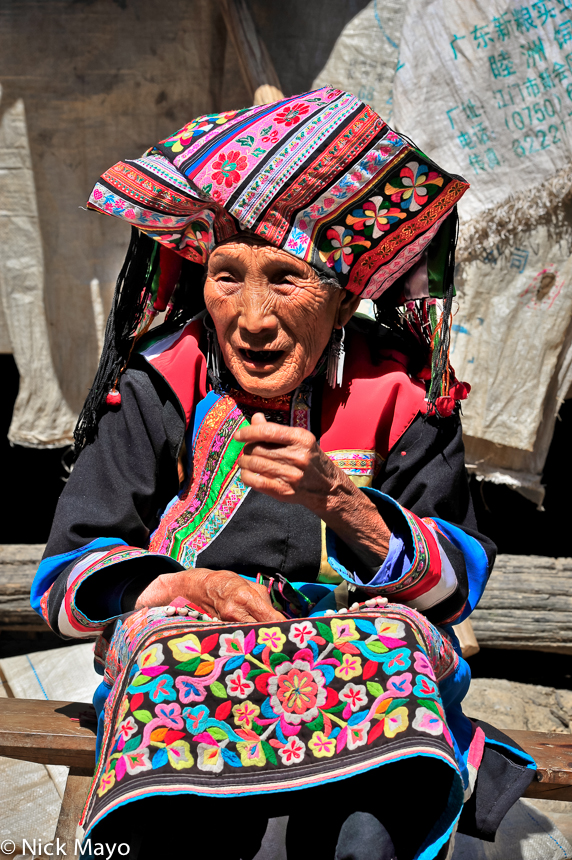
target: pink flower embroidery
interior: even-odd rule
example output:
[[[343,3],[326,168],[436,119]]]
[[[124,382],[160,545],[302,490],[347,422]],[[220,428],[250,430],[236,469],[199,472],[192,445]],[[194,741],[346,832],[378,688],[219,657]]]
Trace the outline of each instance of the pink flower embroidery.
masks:
[[[352,712],[357,712],[361,707],[365,707],[368,701],[367,697],[366,688],[364,685],[352,684],[351,682],[346,684],[339,694],[339,698],[346,702],[349,706]]]
[[[435,681],[435,675],[432,667],[426,655],[420,652],[414,652],[414,667],[417,672],[424,674],[431,678]]]
[[[245,678],[240,668],[227,677],[226,680],[227,691],[229,695],[244,699],[254,690],[254,684]]]
[[[306,749],[304,742],[293,736],[289,738],[287,745],[278,751],[283,763],[288,766],[297,762],[301,762],[304,757]]]
[[[240,180],[240,171],[245,169],[248,163],[246,157],[240,154],[240,151],[231,150],[226,154],[222,151],[216,160],[212,165],[212,179],[219,185],[224,184],[229,189]]]
[[[288,713],[303,714],[308,710],[316,705],[317,686],[310,672],[304,672],[297,669],[293,669],[286,675],[281,677],[278,682],[278,687],[277,696],[282,705],[284,711]]]
[[[355,725],[348,725],[347,742],[348,749],[352,750],[364,745],[367,743],[368,732],[370,728],[370,722],[366,722]]]
[[[412,678],[412,674],[409,671],[400,675],[396,674],[392,677],[388,679],[386,687],[388,693],[390,693],[396,697],[402,697],[411,694],[412,690],[411,682]]]
[[[307,643],[313,636],[317,635],[317,630],[307,619],[298,623],[293,623],[287,637],[301,648],[305,647]]]
[[[336,746],[336,738],[328,737],[322,732],[318,731],[313,733],[312,738],[309,743],[309,746],[315,757],[319,758],[324,757],[330,757],[335,754]]]
[[[302,117],[309,112],[309,106],[302,102],[299,102],[292,105],[284,107],[274,118],[276,123],[284,124],[288,127],[299,123]]]
[[[439,716],[427,708],[423,707],[420,707],[416,709],[415,717],[412,724],[413,728],[427,733],[434,736],[437,736],[443,733],[443,722]]]
[[[335,675],[340,678],[347,680],[362,674],[362,665],[360,657],[358,656],[348,654],[344,654],[341,665],[335,669]]]

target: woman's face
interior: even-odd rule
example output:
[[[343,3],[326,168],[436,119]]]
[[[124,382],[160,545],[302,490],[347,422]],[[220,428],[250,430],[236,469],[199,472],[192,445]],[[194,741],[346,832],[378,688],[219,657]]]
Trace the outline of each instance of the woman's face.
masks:
[[[209,259],[205,291],[205,304],[214,322],[225,363],[243,389],[253,394],[268,398],[276,397],[294,390],[314,369],[327,344],[333,329],[345,325],[359,304],[359,298],[344,290],[325,285],[307,263],[254,237],[242,237],[231,240],[215,248]]]

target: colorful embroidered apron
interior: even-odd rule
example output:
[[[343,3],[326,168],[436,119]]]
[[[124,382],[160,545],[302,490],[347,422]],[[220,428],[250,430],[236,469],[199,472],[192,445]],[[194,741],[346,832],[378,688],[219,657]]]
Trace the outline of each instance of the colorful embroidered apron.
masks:
[[[415,756],[430,757],[439,766],[451,767],[455,776],[434,836],[438,842],[452,829],[463,804],[463,787],[437,684],[456,670],[458,658],[450,642],[417,612],[401,605],[381,610],[292,620],[270,625],[203,622],[181,617],[165,617],[164,609],[143,610],[130,616],[115,632],[107,662],[108,682],[114,686],[105,706],[106,734],[82,825],[89,830],[120,804],[149,796],[184,792],[215,797],[264,793],[303,788],[350,777],[370,769]]]

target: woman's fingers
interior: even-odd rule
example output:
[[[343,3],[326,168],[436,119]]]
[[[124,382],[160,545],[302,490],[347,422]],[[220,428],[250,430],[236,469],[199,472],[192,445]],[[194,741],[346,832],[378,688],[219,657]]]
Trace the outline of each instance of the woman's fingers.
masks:
[[[262,456],[248,455],[243,455],[240,462],[241,470],[263,475],[269,478],[281,479],[289,483],[294,483],[300,481],[304,474],[303,468],[287,463],[283,461],[270,459]]]
[[[271,621],[284,620],[283,616],[275,610],[271,603],[267,590],[243,579],[236,574],[228,571],[214,571],[208,578],[207,586],[208,592],[208,598],[214,606],[216,616],[226,621],[237,621],[241,623],[260,621]]]
[[[311,444],[315,441],[315,437],[308,431],[301,428],[295,428],[267,421],[259,412],[253,416],[251,425],[240,428],[234,435],[235,440],[246,444],[257,443],[268,443],[276,445]],[[259,414],[263,421],[258,420]]]

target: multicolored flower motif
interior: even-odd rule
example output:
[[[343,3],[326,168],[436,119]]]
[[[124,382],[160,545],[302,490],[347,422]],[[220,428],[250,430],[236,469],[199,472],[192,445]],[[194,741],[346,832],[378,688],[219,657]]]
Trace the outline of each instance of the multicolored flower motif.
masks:
[[[224,764],[224,759],[222,755],[222,751],[220,747],[203,743],[198,744],[198,756],[197,765],[200,770],[208,772],[219,773],[223,770]]]
[[[167,147],[174,153],[180,153],[189,146],[192,141],[201,135],[206,133],[218,125],[224,124],[237,115],[241,111],[231,111],[226,113],[207,115],[201,116],[188,123],[181,129],[173,135],[161,142],[163,146]]]
[[[412,212],[419,211],[433,193],[444,184],[444,177],[435,171],[430,171],[428,166],[415,161],[410,161],[401,169],[399,176],[386,183],[384,192],[389,195],[394,203],[400,203],[401,207]]]
[[[259,739],[252,741],[237,742],[236,746],[242,765],[246,767],[250,766],[261,767],[266,764],[266,757],[262,743]]]
[[[332,736],[326,736],[324,732],[320,731],[314,732],[308,745],[312,751],[313,755],[317,758],[328,757],[332,757],[336,751],[336,738]]]
[[[355,712],[366,706],[368,700],[366,687],[363,685],[348,683],[342,689],[339,694],[339,698],[347,703],[351,712]]]
[[[276,123],[283,124],[288,127],[298,124],[301,120],[310,110],[309,106],[303,102],[298,102],[294,104],[285,106],[283,109],[274,116],[274,120]]]
[[[142,649],[133,667],[125,695],[118,699],[112,743],[96,790],[101,797],[129,776],[151,769],[191,770],[194,766],[203,773],[218,774],[241,767],[266,768],[292,767],[312,759],[325,760],[366,747],[380,738],[392,739],[411,729],[441,739],[442,743],[452,745],[430,659],[420,650],[406,646],[418,646],[421,634],[414,626],[411,631],[394,611],[373,617],[304,618],[274,626],[200,632],[195,628]],[[181,618],[181,626],[194,623]],[[403,608],[399,612],[407,614],[415,611]]]
[[[327,695],[326,691],[324,674],[318,669],[312,669],[309,663],[303,660],[296,660],[293,665],[289,660],[282,663],[276,668],[276,675],[271,678],[268,683],[268,690],[270,697],[270,704],[275,714],[283,716],[287,723],[298,725],[302,722],[309,722],[318,716],[318,708],[325,704]]]
[[[311,638],[317,635],[317,630],[309,620],[305,619],[300,621],[292,623],[288,636],[288,639],[301,648],[305,648]]]
[[[396,708],[389,713],[385,715],[384,722],[384,733],[386,737],[391,738],[395,737],[400,732],[405,731],[409,724],[409,718],[408,709],[403,706]]]
[[[235,724],[244,728],[248,729],[252,728],[252,720],[260,714],[260,708],[249,701],[245,701],[241,703],[234,705],[232,709]]]
[[[319,256],[328,266],[338,272],[347,273],[353,262],[355,253],[360,253],[371,246],[371,242],[362,236],[356,236],[351,230],[336,226],[328,229],[326,233],[326,242],[324,248],[320,249]]]
[[[238,669],[226,678],[226,684],[228,695],[242,699],[246,699],[249,694],[254,690],[254,684],[244,677],[242,669]]]
[[[437,736],[443,733],[443,721],[439,715],[429,708],[423,706],[416,708],[415,717],[412,724],[413,728],[419,731],[425,732],[433,736]]]
[[[286,745],[279,749],[279,754],[283,764],[287,765],[287,766],[299,763],[303,760],[306,750],[305,743],[295,737],[290,737]]]
[[[341,663],[335,670],[335,674],[336,676],[345,680],[360,676],[362,673],[362,663],[360,657],[352,654],[344,654]]]
[[[226,188],[230,188],[240,181],[240,172],[246,169],[248,162],[246,157],[241,154],[239,150],[229,150],[227,153],[221,152],[212,165],[212,179],[219,185],[224,184]]]
[[[391,225],[397,221],[406,218],[406,213],[400,209],[393,207],[381,197],[374,197],[370,200],[365,202],[361,208],[353,210],[346,218],[346,223],[351,227],[375,239],[379,238],[383,233],[389,230]]]
[[[275,627],[269,628],[261,627],[258,634],[258,643],[260,644],[267,645],[272,651],[276,653],[281,651],[283,646],[286,641],[286,636],[281,631],[279,627]]]

